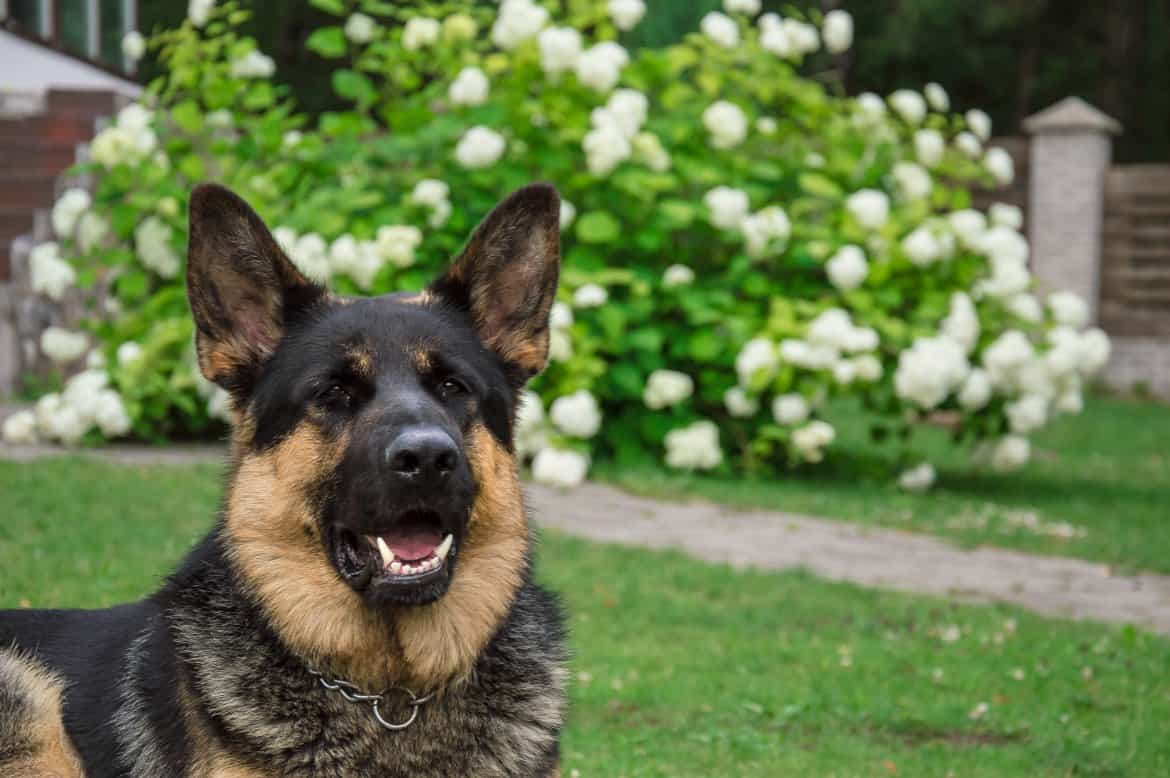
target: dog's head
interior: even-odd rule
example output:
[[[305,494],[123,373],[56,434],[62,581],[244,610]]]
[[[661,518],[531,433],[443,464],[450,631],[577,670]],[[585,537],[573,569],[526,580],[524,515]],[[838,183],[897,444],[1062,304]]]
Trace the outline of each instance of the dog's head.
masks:
[[[366,610],[377,612],[429,606],[457,591],[462,574],[478,587],[493,576],[490,565],[518,567],[523,563],[505,539],[525,533],[512,449],[512,429],[520,388],[547,363],[548,323],[559,271],[559,200],[552,186],[536,184],[517,191],[497,207],[478,228],[448,272],[423,291],[370,298],[340,298],[307,279],[284,254],[262,221],[245,202],[221,186],[203,185],[191,194],[188,284],[202,374],[230,393],[236,418],[233,440],[235,468],[226,506],[233,547],[270,609],[294,611],[275,618],[295,622],[299,608],[350,608],[354,592]],[[308,618],[317,629],[330,629],[334,617],[319,612]]]

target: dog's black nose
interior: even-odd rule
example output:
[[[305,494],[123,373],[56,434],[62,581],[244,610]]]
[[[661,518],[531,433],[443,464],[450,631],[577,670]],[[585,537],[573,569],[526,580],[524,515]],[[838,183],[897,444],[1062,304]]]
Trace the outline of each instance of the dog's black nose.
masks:
[[[400,433],[385,450],[385,461],[395,476],[424,482],[440,480],[457,467],[459,462],[459,450],[451,436],[439,427],[411,427]]]

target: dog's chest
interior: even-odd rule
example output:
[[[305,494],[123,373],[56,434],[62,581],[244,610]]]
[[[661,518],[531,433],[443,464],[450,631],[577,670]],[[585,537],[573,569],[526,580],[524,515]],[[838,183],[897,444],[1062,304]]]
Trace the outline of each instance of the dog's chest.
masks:
[[[247,722],[250,736],[261,736],[244,748],[213,749],[195,775],[240,778],[354,776],[420,778],[447,776],[543,776],[549,774],[555,759],[557,738],[565,709],[562,693],[555,683],[540,689],[534,684],[526,688],[514,686],[491,693],[475,686],[420,705],[412,724],[400,730],[387,729],[375,718],[373,706],[367,702],[349,702],[325,692],[314,701],[305,700],[295,719],[281,721],[255,710]],[[406,722],[413,713],[405,698],[390,696],[379,712],[388,723]],[[231,716],[242,724],[242,717]]]

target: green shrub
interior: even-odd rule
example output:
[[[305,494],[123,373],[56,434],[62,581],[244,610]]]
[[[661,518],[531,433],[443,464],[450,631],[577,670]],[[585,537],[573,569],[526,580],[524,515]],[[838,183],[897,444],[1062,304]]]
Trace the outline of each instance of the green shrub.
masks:
[[[376,0],[314,0],[338,20],[307,39],[351,109],[324,115],[311,127],[273,77],[273,63],[234,31],[246,13],[227,2],[151,39],[165,70],[140,106],[129,107],[91,145],[95,195],[66,194],[55,213],[61,242],[41,248],[33,269],[42,290],[59,294],[75,277],[96,305],[86,325],[97,348],[85,380],[104,393],[106,414],[52,395],[12,433],[75,441],[124,433],[148,439],[201,433],[229,411],[224,394],[197,375],[181,274],[186,193],[198,180],[222,180],[252,202],[302,271],[343,293],[374,294],[424,285],[458,249],[471,228],[503,194],[533,179],[551,179],[563,193],[563,285],[553,320],[552,362],[526,403],[519,442],[540,480],[571,485],[584,475],[589,457],[662,458],[672,467],[766,470],[785,463],[818,462],[835,436],[830,420],[817,418],[831,395],[858,395],[883,430],[895,429],[947,411],[961,438],[983,442],[992,465],[1006,470],[1027,461],[1027,435],[1057,414],[1079,410],[1082,382],[1104,364],[1109,342],[1099,330],[1084,332],[1088,309],[1073,295],[1055,295],[1045,308],[1032,294],[1019,210],[999,205],[988,216],[970,209],[970,187],[1011,181],[1011,158],[985,146],[991,124],[980,111],[952,115],[943,88],[846,98],[832,75],[833,56],[850,46],[853,22],[843,11],[807,20],[762,16],[754,0],[725,0],[732,15],[710,14],[697,32],[672,46],[629,54],[615,40],[645,12],[640,0],[504,1],[499,10],[465,2],[432,2],[409,8]],[[928,487],[934,472],[918,467],[901,480],[907,489]],[[82,358],[77,344],[56,350],[64,363]]]

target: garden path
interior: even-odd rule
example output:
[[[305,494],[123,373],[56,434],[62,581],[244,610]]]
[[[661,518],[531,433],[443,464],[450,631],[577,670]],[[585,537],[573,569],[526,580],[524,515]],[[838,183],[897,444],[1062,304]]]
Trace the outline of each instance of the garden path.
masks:
[[[801,568],[826,579],[974,602],[1005,602],[1051,616],[1130,624],[1170,635],[1170,577],[1151,574],[1116,575],[1104,564],[990,548],[963,550],[942,539],[897,530],[869,528],[838,521],[771,511],[733,509],[702,501],[669,503],[633,496],[602,484],[590,483],[568,493],[533,484],[526,486],[530,504],[539,524],[595,541],[660,549],[675,549],[705,561],[774,570]],[[171,447],[112,446],[82,453],[125,464],[189,464],[221,461],[224,450],[213,446]],[[0,458],[26,460],[61,454],[63,450],[48,446],[14,447],[0,442]]]

